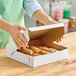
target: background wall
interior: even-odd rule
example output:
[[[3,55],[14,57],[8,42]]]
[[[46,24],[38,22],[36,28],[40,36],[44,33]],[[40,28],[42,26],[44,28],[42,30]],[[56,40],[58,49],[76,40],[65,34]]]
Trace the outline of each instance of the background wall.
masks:
[[[72,5],[71,12],[71,16],[76,16],[76,0],[54,0],[57,1],[68,1],[70,4],[73,3]]]
[[[28,27],[32,27],[36,26],[36,22],[35,19],[31,18],[26,14],[24,14],[25,24],[28,29]],[[48,0],[38,0],[38,1],[44,9],[44,10],[48,15],[49,13],[49,5]],[[71,16],[76,16],[76,0],[75,1],[72,5],[71,11],[72,9]],[[56,0],[58,1],[60,0]],[[72,1],[74,0],[70,0]],[[45,5],[45,3],[46,3],[46,4]]]
[[[72,6],[72,10],[71,8],[72,12],[71,15],[74,16],[76,16],[76,0],[75,1]]]

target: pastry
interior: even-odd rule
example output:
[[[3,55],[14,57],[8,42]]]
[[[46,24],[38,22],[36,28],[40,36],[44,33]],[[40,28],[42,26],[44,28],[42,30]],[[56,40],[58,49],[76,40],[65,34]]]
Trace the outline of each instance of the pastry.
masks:
[[[18,51],[25,54],[33,56],[38,56],[39,54],[34,53],[32,50],[27,48],[26,50],[22,49],[16,51]]]
[[[34,56],[44,55],[49,53],[53,53],[57,51],[56,49],[51,48],[44,46],[29,46],[29,47],[25,49],[21,48],[20,50],[16,50],[18,51],[25,54],[29,55]]]
[[[30,49],[34,51],[35,53],[43,55],[46,54],[50,53],[48,52],[43,50],[34,46],[30,46]]]
[[[43,46],[36,46],[39,48],[45,51],[52,53],[58,51],[56,49],[50,48]]]

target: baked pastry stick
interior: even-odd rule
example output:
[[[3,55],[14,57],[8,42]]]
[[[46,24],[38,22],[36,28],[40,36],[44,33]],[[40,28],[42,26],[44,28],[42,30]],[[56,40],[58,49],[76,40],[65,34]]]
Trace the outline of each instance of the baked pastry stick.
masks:
[[[51,48],[50,48],[52,51],[53,52],[59,51],[57,49]]]
[[[39,48],[43,50],[48,52],[53,53],[57,51],[56,49],[50,48],[43,46],[36,46]]]
[[[33,56],[37,56],[40,55],[35,53],[30,49],[26,48],[26,49],[25,51],[22,47],[22,49],[18,50],[19,52],[29,55]]]
[[[34,46],[30,46],[29,48],[35,52],[33,53],[41,54],[42,55],[50,53],[48,52],[43,50]]]

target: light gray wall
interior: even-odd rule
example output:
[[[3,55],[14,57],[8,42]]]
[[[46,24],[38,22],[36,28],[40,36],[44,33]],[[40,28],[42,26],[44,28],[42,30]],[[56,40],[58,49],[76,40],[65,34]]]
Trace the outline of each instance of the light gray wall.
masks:
[[[76,0],[75,1],[72,6],[72,8],[71,11],[72,9],[71,14],[72,16],[76,16]]]
[[[36,26],[36,22],[35,19],[31,18],[25,13],[24,15],[24,19],[26,27],[27,28],[31,27],[35,27]]]

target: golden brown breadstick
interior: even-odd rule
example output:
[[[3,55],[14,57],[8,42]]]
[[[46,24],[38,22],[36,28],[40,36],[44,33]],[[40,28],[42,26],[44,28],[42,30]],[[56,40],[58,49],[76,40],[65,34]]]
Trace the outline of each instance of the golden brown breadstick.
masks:
[[[31,55],[35,53],[31,50],[29,49],[23,50],[25,49],[22,49],[18,50],[19,52],[30,55]]]
[[[36,54],[30,49],[25,49],[27,50],[21,49],[20,50],[16,50],[18,51],[25,54],[33,56],[38,56],[40,54]]]
[[[39,49],[34,46],[33,46],[28,47],[32,50],[34,51],[32,52],[39,53],[40,51],[40,49]]]
[[[56,52],[56,49],[50,48],[43,46],[36,46],[39,48],[45,51],[52,52],[50,53]]]
[[[34,46],[30,46],[30,50],[31,48],[35,53],[45,55],[43,54],[48,54],[49,52],[43,50]]]
[[[28,55],[35,56],[39,56],[39,54],[33,52],[33,50],[27,48],[25,51],[26,51]],[[30,54],[29,55],[29,53],[30,53]]]
[[[51,52],[54,52],[59,51],[53,48],[51,48],[49,49],[53,51]]]
[[[47,54],[51,53],[43,50],[41,50],[39,54],[43,55]]]

